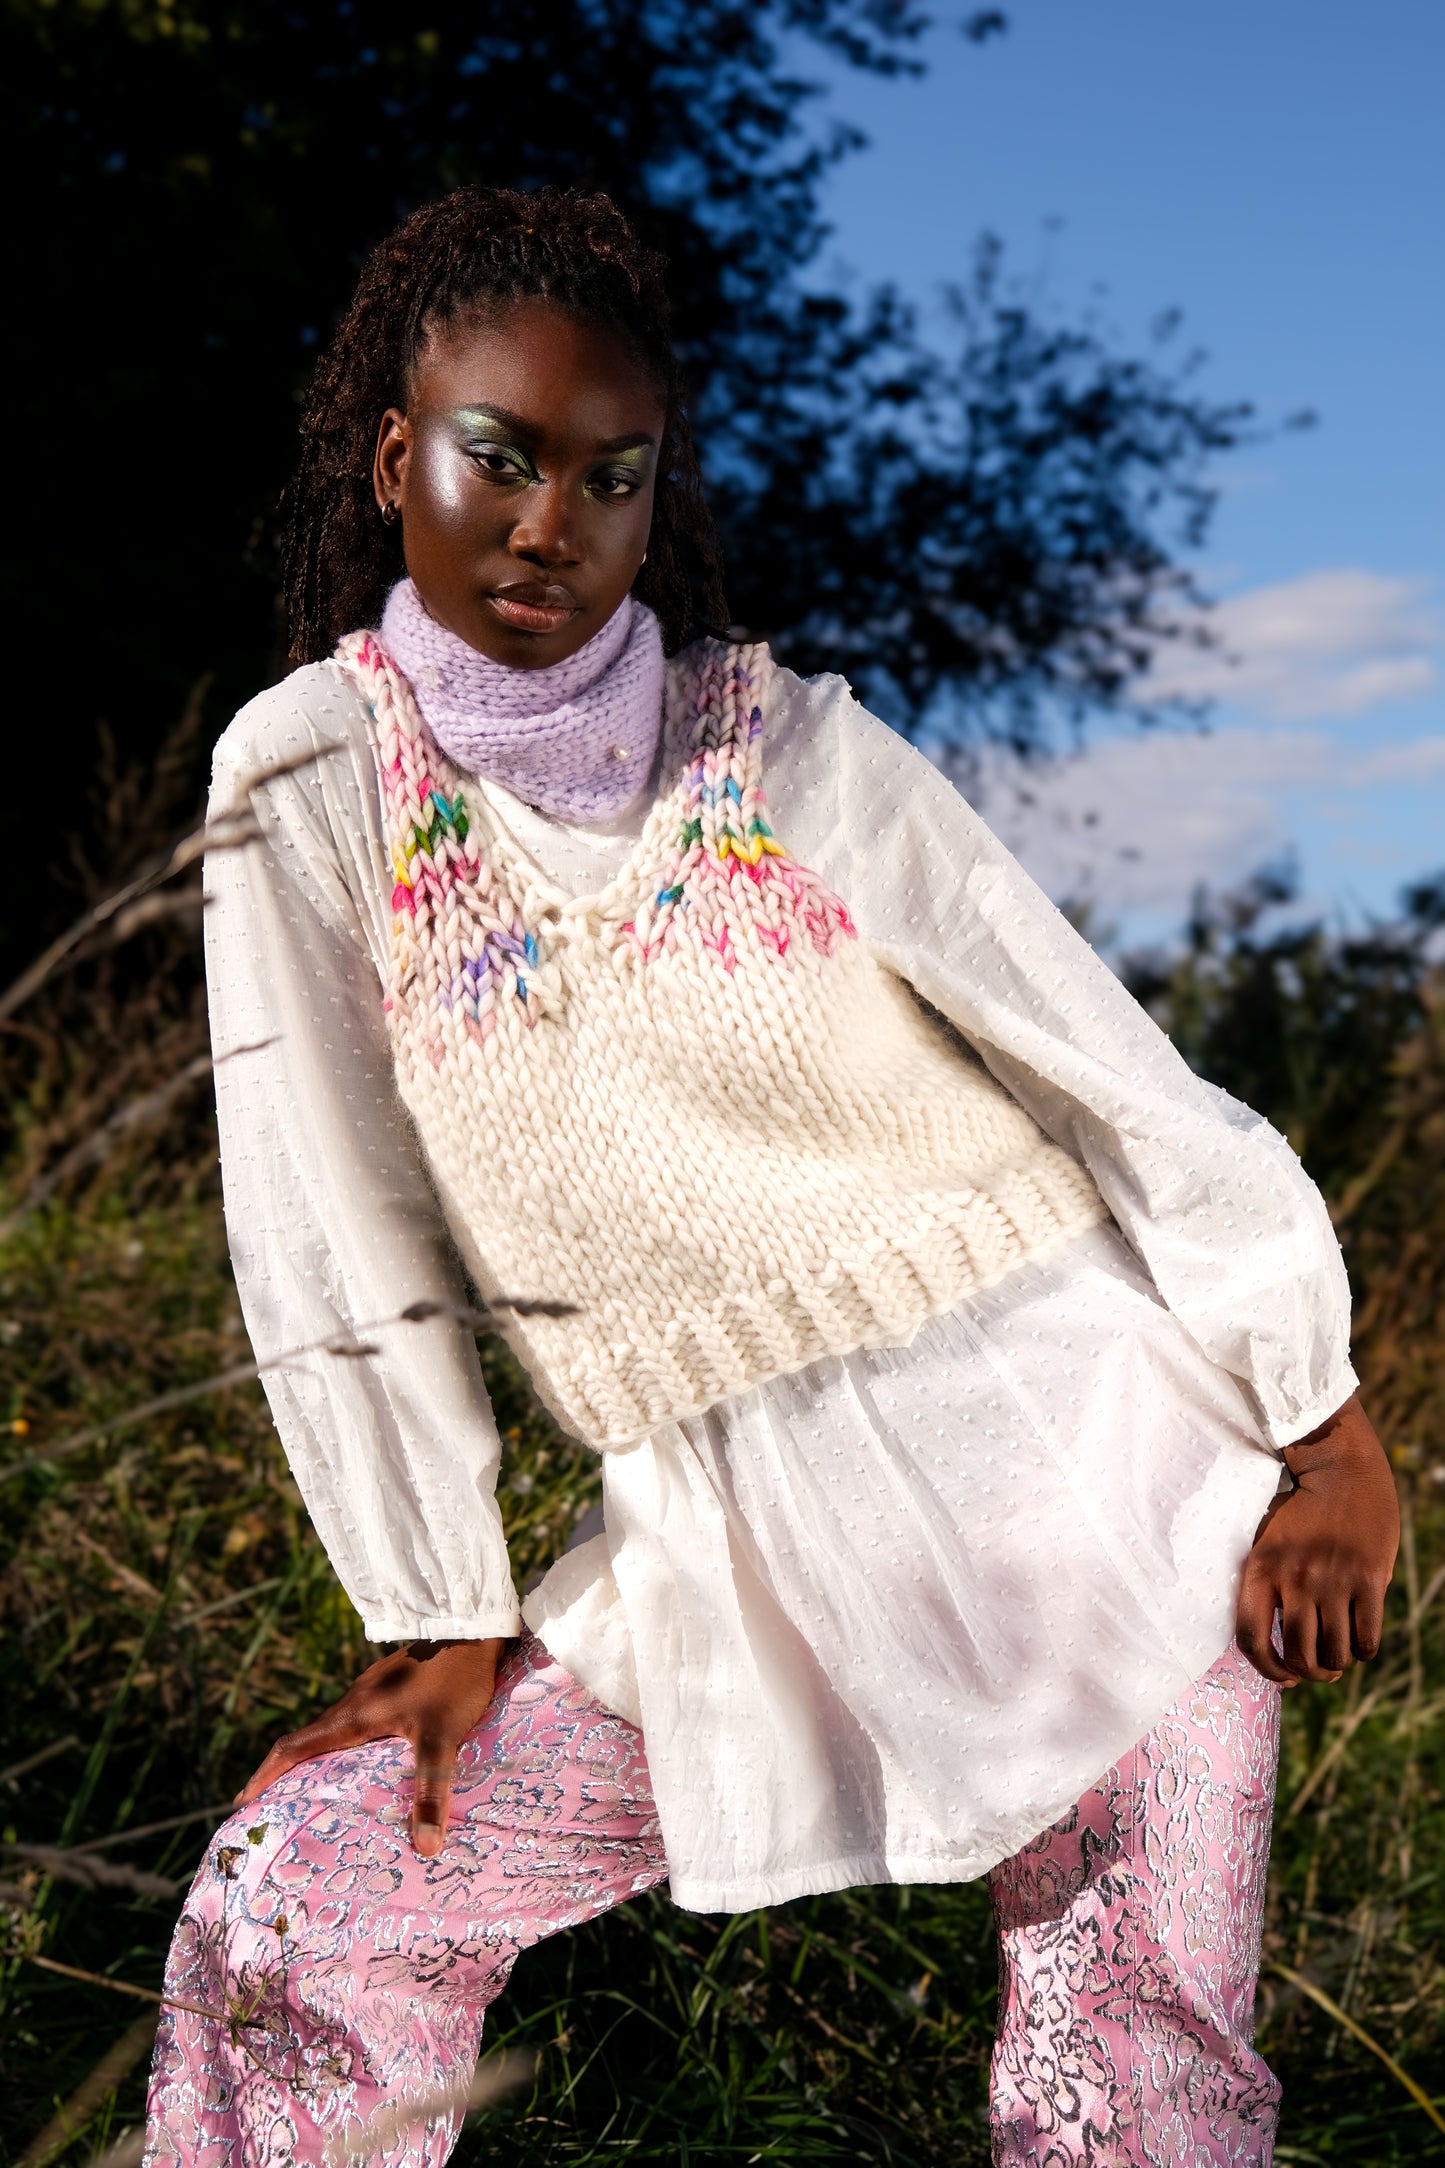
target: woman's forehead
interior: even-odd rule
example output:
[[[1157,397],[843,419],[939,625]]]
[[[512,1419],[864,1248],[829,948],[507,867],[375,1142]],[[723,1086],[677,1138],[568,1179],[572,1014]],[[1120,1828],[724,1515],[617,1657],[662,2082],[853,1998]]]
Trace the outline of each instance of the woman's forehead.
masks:
[[[623,330],[582,317],[549,300],[527,300],[458,318],[428,334],[413,373],[412,400],[424,408],[486,412],[533,432],[586,431],[603,443],[659,434],[665,403],[649,368]]]

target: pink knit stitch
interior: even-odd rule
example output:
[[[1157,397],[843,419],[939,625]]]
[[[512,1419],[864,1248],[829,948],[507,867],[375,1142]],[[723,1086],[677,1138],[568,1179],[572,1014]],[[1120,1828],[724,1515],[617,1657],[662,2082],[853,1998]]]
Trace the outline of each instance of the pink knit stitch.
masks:
[[[437,743],[464,773],[486,777],[548,815],[581,822],[613,818],[637,797],[649,780],[661,732],[664,662],[660,630],[654,613],[628,596],[604,627],[567,660],[536,671],[496,663],[436,623],[408,578],[389,595],[381,627],[384,644],[412,686],[420,712]]]

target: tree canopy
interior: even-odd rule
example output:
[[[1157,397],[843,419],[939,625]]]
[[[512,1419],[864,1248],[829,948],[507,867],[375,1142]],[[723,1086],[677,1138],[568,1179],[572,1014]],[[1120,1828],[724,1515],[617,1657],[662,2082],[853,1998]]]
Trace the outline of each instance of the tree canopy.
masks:
[[[706,472],[725,535],[733,613],[803,668],[838,666],[904,728],[940,702],[956,728],[1039,736],[1054,696],[1079,706],[1116,701],[1139,671],[1143,629],[1178,589],[1177,549],[1208,517],[1204,462],[1234,439],[1242,414],[1206,404],[1166,356],[1120,357],[1091,329],[1043,324],[1011,296],[993,254],[966,261],[967,206],[959,206],[961,271],[950,344],[933,345],[894,295],[855,305],[809,288],[828,161],[849,151],[804,80],[810,54],[881,73],[915,66],[925,18],[908,0],[445,0],[418,11],[371,0],[0,0],[16,515],[7,523],[4,577],[28,731],[21,748],[76,747],[84,768],[101,717],[127,750],[152,751],[202,672],[215,672],[210,721],[281,669],[275,601],[275,504],[293,459],[297,402],[365,251],[407,208],[463,180],[586,183],[612,191],[666,251]],[[957,27],[984,45],[1003,25],[994,9],[960,16]],[[34,835],[35,789],[22,783],[4,817]]]

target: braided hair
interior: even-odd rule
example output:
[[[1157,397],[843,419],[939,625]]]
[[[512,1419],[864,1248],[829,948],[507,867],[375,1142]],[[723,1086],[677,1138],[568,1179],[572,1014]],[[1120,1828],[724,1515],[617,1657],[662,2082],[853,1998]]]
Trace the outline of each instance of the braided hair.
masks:
[[[373,461],[380,420],[388,406],[405,407],[416,365],[430,334],[476,310],[532,299],[550,299],[580,318],[618,331],[631,343],[664,399],[666,415],[647,558],[632,591],[658,615],[667,652],[727,623],[720,547],[703,496],[670,329],[662,258],[643,244],[608,196],[549,186],[531,194],[497,188],[466,187],[413,213],[372,253],[333,342],[318,366],[301,422],[301,461],[286,494],[285,592],[293,663],[326,659],[344,633],[378,623],[386,593],[405,571],[399,530],[380,521],[373,490]]]

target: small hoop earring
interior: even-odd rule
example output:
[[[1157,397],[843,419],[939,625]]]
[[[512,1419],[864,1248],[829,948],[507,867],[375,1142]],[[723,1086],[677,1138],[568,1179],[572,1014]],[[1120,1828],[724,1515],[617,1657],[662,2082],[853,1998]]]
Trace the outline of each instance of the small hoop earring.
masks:
[[[648,554],[645,550],[641,561],[644,566],[648,559]]]
[[[400,515],[398,505],[392,500],[388,500],[380,506],[380,515],[383,522],[389,526],[395,524]]]

